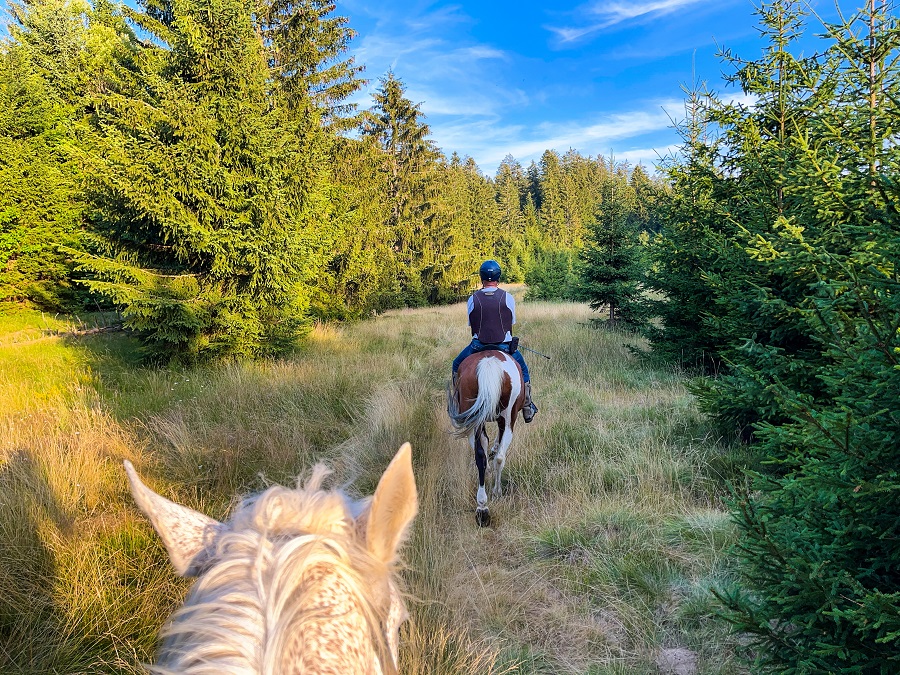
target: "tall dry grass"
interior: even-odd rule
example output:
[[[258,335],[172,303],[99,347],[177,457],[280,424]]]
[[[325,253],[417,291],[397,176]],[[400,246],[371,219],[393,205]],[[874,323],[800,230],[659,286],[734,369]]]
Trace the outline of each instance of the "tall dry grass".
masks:
[[[117,336],[0,342],[0,672],[135,672],[152,654],[156,630],[184,593],[187,583],[172,576],[164,551],[127,496],[120,460],[129,458],[161,493],[218,517],[225,516],[236,495],[293,480],[320,459],[332,464],[335,482],[368,495],[401,442],[412,441],[421,510],[406,552],[405,576],[413,618],[404,630],[402,673],[656,673],[655,658],[662,647],[693,649],[702,673],[739,673],[728,631],[714,619],[709,588],[730,573],[727,550],[735,535],[719,502],[728,453],[707,430],[678,374],[645,367],[627,348],[630,336],[589,328],[590,311],[576,304],[526,303],[518,308],[523,344],[553,356],[549,361],[527,353],[540,412],[532,425],[518,424],[505,475],[505,497],[491,504],[494,526],[479,530],[474,523],[475,470],[468,446],[448,435],[443,394],[451,360],[467,341],[463,306],[399,311],[347,328],[317,327],[303,352],[281,361],[190,370],[138,368],[129,362],[130,345]]]

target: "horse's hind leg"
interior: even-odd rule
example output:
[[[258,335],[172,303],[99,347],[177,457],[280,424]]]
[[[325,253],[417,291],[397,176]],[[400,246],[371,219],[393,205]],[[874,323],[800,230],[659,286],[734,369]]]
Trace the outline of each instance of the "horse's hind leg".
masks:
[[[479,526],[485,526],[489,525],[490,521],[489,511],[487,505],[487,493],[485,487],[485,476],[487,465],[487,458],[485,450],[485,446],[482,442],[483,434],[483,430],[481,428],[470,434],[469,439],[471,445],[475,453],[475,461],[479,476],[479,485],[476,497],[476,521]]]
[[[502,436],[502,426],[500,431],[493,444],[490,444],[490,450],[488,456],[490,460],[493,460],[499,448],[499,444]],[[489,439],[485,433],[485,446],[489,445]],[[498,425],[499,427],[500,420],[498,420]]]
[[[507,452],[512,440],[512,425],[507,423],[505,416],[502,416],[497,419],[499,430],[498,436],[497,451],[493,458],[493,483],[492,496],[499,498],[502,494],[502,486],[501,482],[503,469],[505,465],[506,457]]]

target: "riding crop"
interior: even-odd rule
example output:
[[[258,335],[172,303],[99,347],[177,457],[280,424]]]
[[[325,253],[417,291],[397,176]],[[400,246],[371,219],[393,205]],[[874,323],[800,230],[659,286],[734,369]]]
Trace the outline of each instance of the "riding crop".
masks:
[[[538,355],[545,358],[546,359],[550,360],[551,358],[550,356],[529,348],[523,345],[519,345],[518,349],[522,349]]]

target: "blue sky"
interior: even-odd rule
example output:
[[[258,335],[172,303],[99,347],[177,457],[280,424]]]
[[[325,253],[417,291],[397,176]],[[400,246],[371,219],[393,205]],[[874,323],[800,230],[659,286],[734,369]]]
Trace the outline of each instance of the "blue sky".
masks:
[[[365,68],[369,85],[352,99],[366,109],[379,80],[390,68],[406,84],[408,97],[420,105],[437,145],[448,155],[455,151],[474,158],[484,173],[491,176],[507,153],[526,166],[548,148],[563,152],[573,148],[587,155],[614,155],[617,160],[653,166],[658,157],[674,151],[680,143],[672,122],[684,116],[682,87],[691,83],[693,76],[727,98],[741,98],[741,92],[725,89],[721,74],[729,68],[715,55],[722,46],[745,58],[756,58],[762,50],[752,0],[602,0],[542,2],[523,0],[336,0],[337,14],[346,16],[357,34],[350,51]],[[810,8],[827,21],[837,17],[834,0],[807,0]],[[810,52],[823,46],[814,36],[822,27],[813,16],[805,44]],[[844,10],[854,10],[864,0],[842,0]]]
[[[691,82],[692,74],[726,97],[741,97],[741,92],[723,88],[722,73],[729,67],[715,56],[721,45],[746,58],[757,58],[761,49],[753,3],[748,0],[591,0],[582,3],[497,0],[337,0],[337,14],[349,17],[349,25],[358,32],[350,51],[365,66],[370,85],[353,100],[367,108],[379,80],[390,68],[406,85],[408,98],[421,105],[435,141],[448,155],[454,151],[473,157],[486,175],[493,175],[500,161],[509,153],[526,166],[548,148],[564,152],[571,148],[590,155],[613,155],[619,160],[650,165],[679,144],[671,120],[683,117],[683,86]],[[836,15],[833,2],[811,0],[810,5],[827,19]]]

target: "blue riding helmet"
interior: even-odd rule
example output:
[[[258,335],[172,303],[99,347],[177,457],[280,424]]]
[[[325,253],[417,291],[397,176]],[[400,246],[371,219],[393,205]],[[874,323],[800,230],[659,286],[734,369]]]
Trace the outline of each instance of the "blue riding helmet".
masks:
[[[498,262],[494,260],[488,260],[481,264],[479,271],[480,277],[482,281],[490,281],[492,282],[499,281],[501,274],[501,268]]]

